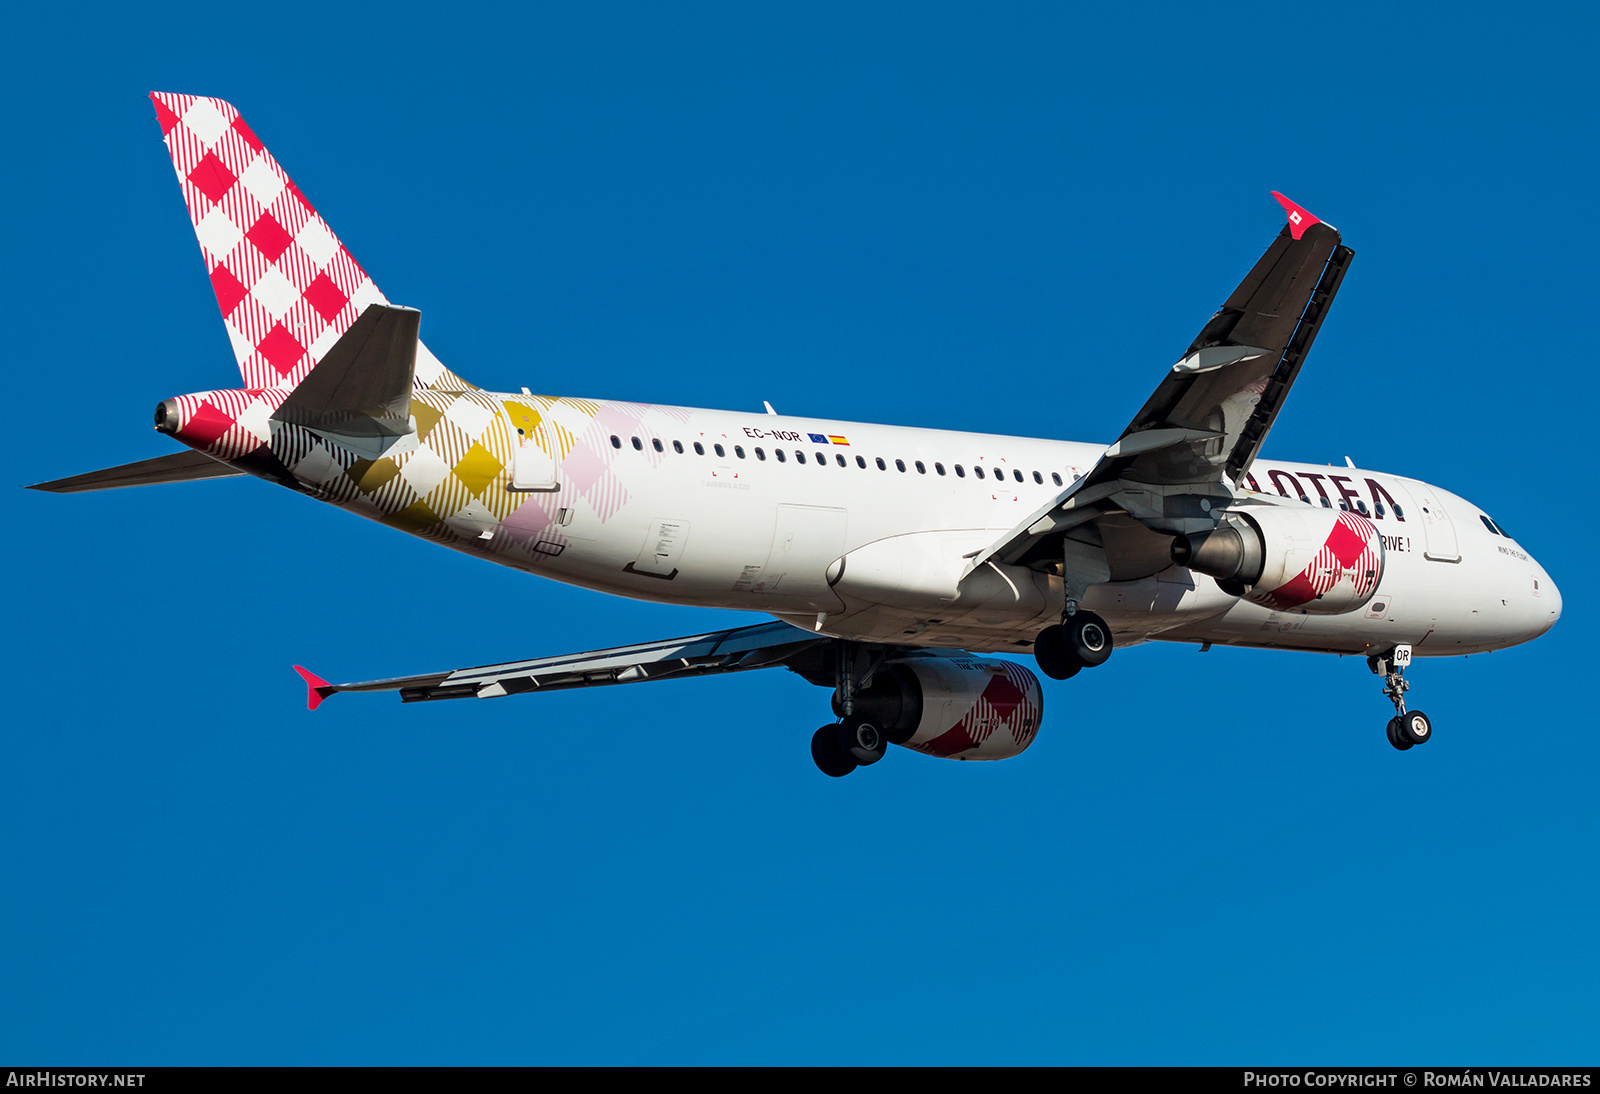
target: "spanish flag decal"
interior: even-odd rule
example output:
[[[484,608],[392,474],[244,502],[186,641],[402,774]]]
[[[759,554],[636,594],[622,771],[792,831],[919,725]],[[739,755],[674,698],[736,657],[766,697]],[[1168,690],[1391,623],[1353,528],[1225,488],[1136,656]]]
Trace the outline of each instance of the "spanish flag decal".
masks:
[[[840,445],[848,446],[849,442],[845,437],[836,435],[829,435],[828,439],[831,444]]]

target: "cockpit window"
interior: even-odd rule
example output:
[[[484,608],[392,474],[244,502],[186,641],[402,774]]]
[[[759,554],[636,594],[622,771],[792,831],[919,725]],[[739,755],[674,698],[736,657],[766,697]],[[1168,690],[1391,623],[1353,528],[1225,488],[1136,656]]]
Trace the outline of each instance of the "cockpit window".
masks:
[[[1492,534],[1499,535],[1500,533],[1491,520],[1486,515],[1480,514],[1480,520],[1484,525]]]

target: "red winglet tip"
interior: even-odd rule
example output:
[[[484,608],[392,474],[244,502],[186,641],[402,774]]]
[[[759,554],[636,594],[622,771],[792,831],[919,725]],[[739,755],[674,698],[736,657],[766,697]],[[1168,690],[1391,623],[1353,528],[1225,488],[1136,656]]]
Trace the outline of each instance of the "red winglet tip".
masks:
[[[1304,231],[1314,224],[1321,223],[1320,219],[1279,192],[1273,190],[1272,195],[1284,209],[1288,217],[1289,225],[1292,238],[1298,240],[1303,236]]]
[[[333,686],[301,666],[294,664],[293,669],[306,682],[308,689],[308,709],[313,711],[334,691]]]

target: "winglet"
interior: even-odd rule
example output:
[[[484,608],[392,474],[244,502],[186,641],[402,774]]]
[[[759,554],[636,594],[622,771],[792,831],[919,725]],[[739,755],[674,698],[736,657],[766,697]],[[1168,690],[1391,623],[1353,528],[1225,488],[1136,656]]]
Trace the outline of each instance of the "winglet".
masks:
[[[306,682],[308,689],[308,710],[316,710],[323,700],[333,693],[336,689],[331,685],[306,669],[298,665],[293,665],[293,669]]]
[[[1306,229],[1317,223],[1322,223],[1320,219],[1279,192],[1273,191],[1272,196],[1277,200],[1287,213],[1291,235],[1294,240],[1299,240]]]

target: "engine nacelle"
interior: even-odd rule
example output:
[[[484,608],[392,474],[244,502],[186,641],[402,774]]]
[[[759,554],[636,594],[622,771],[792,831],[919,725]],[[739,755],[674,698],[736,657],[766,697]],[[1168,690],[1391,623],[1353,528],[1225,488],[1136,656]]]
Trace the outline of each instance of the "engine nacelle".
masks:
[[[889,741],[938,757],[966,760],[999,760],[1020,754],[1033,742],[1042,721],[1043,703],[1040,682],[1031,671],[1013,662],[964,656],[920,655],[886,665],[874,675],[871,685],[856,692],[853,711],[878,725]]]
[[[1295,506],[1264,506],[1225,512],[1216,529],[1208,533],[1177,536],[1172,547],[1173,562],[1213,577],[1224,591],[1272,609],[1314,614],[1341,614],[1362,608],[1374,595],[1382,576],[1385,558],[1382,537],[1371,520],[1352,512]]]

